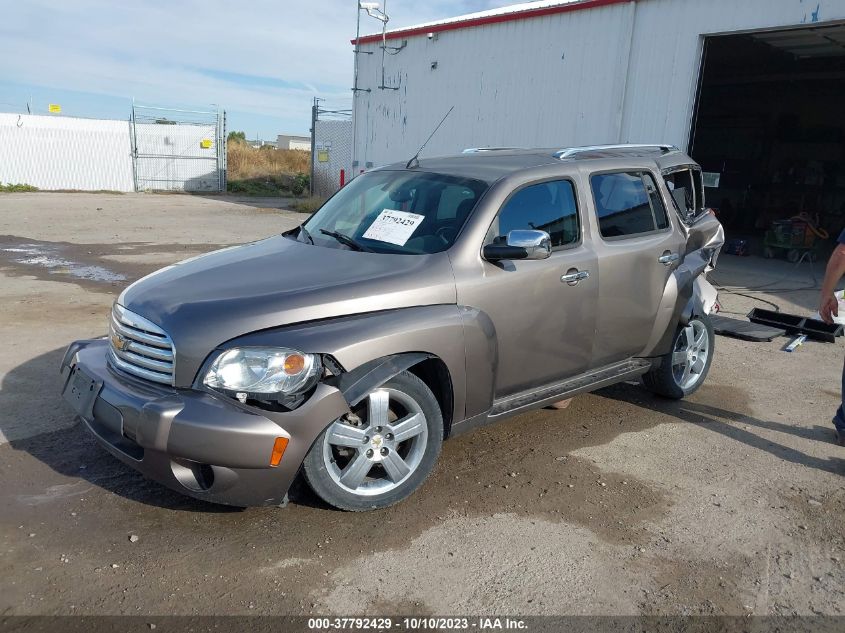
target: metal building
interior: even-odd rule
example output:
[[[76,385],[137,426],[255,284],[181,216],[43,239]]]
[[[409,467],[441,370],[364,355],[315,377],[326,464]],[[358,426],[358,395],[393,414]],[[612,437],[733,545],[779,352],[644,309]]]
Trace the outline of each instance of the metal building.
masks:
[[[277,135],[277,141],[276,145],[277,149],[286,150],[294,150],[311,151],[311,138],[307,136],[291,135],[289,134]]]
[[[606,143],[667,142],[689,150],[722,189],[713,193],[733,206],[750,204],[748,196],[777,181],[817,160],[833,192],[812,191],[796,202],[794,210],[832,215],[845,204],[845,173],[833,163],[843,162],[845,83],[845,0],[543,0],[360,37],[354,111],[353,172],[411,157],[452,105],[455,110],[424,151],[426,155],[455,153],[464,148],[486,146],[560,147]],[[798,155],[804,163],[795,167],[783,162]]]

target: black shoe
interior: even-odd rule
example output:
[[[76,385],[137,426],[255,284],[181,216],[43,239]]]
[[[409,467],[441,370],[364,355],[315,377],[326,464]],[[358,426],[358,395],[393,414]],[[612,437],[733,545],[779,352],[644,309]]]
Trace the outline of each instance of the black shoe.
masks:
[[[837,443],[841,446],[845,446],[845,431],[841,431],[837,429],[835,432],[836,434],[836,439]]]

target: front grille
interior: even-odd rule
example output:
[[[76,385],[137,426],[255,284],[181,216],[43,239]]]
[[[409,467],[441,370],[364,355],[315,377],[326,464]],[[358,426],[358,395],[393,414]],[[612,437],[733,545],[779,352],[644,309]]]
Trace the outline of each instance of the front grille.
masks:
[[[110,322],[110,347],[109,359],[113,366],[125,372],[144,379],[165,384],[172,385],[174,380],[174,361],[175,351],[171,339],[162,329],[146,319],[115,303]]]

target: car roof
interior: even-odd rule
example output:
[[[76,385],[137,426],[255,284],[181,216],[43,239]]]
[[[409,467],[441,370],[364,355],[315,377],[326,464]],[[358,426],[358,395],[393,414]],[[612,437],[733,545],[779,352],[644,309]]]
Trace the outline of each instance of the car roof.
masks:
[[[614,159],[652,159],[660,170],[682,165],[691,165],[695,162],[676,147],[668,144],[628,144],[624,145],[605,145],[563,148],[472,148],[456,155],[419,159],[419,163],[410,170],[444,174],[483,181],[491,184],[508,175],[529,169],[548,165]],[[408,170],[407,161],[385,166],[379,170]]]

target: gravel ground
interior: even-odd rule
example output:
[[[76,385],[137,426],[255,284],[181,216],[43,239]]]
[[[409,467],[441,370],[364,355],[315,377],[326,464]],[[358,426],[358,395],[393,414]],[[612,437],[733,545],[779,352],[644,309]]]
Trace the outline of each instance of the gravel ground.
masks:
[[[807,343],[792,354],[780,351],[786,339],[754,344],[720,337],[708,382],[693,398],[678,403],[652,397],[635,384],[624,384],[576,398],[567,410],[533,412],[448,441],[435,474],[411,500],[385,511],[348,515],[327,509],[305,490],[287,509],[230,509],[190,500],[146,480],[97,448],[61,400],[57,368],[66,345],[74,339],[103,335],[110,305],[125,284],[161,266],[215,248],[271,235],[296,225],[303,217],[283,210],[284,202],[186,196],[55,194],[0,194],[0,468],[0,552],[0,614],[448,614],[452,613],[673,615],[682,614],[844,614],[845,586],[845,449],[834,444],[830,417],[839,400],[842,344]],[[748,297],[722,292],[723,310],[743,314],[765,298],[787,311],[809,314],[817,301],[808,266],[724,256],[714,277],[726,286],[768,285],[769,293]]]

